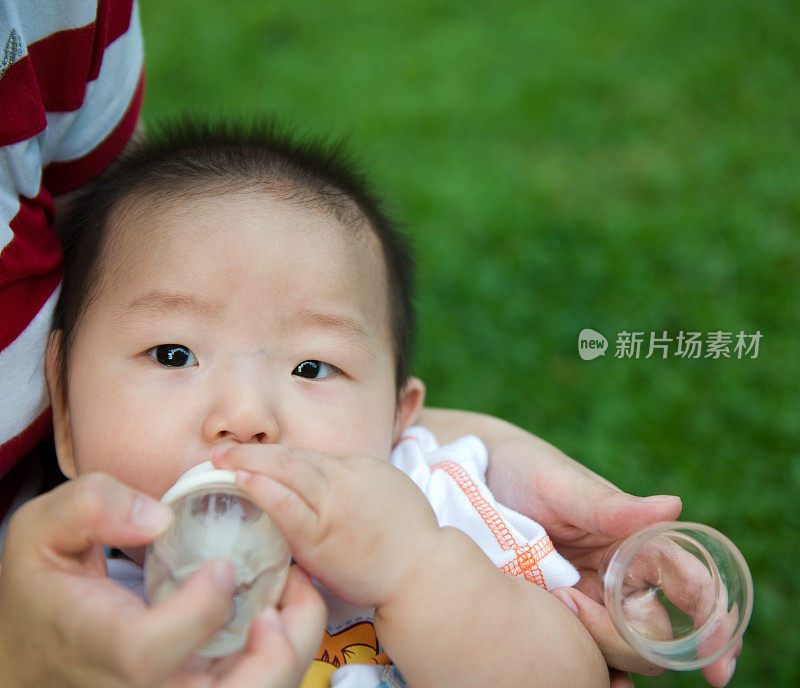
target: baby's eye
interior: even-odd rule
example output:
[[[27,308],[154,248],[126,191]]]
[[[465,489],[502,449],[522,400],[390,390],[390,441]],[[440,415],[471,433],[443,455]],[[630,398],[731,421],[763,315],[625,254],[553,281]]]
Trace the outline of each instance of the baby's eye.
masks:
[[[153,347],[147,351],[147,355],[160,364],[167,367],[173,367],[177,368],[193,366],[197,364],[197,359],[191,350],[184,346],[177,344],[166,344]]]
[[[294,369],[292,374],[309,379],[324,379],[336,373],[338,369],[330,364],[316,360],[308,360],[302,362]]]

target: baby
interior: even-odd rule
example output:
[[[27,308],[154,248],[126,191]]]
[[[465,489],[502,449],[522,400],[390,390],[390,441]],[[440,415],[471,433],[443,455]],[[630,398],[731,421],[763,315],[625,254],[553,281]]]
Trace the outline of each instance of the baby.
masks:
[[[412,427],[425,399],[423,383],[408,374],[414,332],[410,251],[359,174],[333,149],[294,141],[270,127],[241,130],[183,125],[135,149],[79,198],[62,226],[66,268],[46,361],[59,465],[68,477],[98,470],[157,498],[186,470],[210,458],[219,466],[237,470],[237,481],[283,530],[296,561],[326,590],[329,612],[326,640],[303,686],[329,685],[333,671],[336,686],[440,686],[608,685],[608,672],[599,650],[575,616],[545,590],[576,581],[574,570],[559,557],[538,525],[497,504],[483,485],[487,454],[475,437],[439,449],[430,432]],[[141,564],[141,549],[125,553]]]

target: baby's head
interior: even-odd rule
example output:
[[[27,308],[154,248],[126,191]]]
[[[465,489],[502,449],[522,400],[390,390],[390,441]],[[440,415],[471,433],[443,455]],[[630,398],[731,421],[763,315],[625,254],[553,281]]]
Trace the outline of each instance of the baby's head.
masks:
[[[363,453],[386,458],[402,430],[413,422],[425,396],[421,383],[408,375],[414,325],[411,299],[412,265],[408,247],[362,178],[335,148],[295,142],[272,127],[195,126],[184,122],[141,144],[77,197],[60,229],[65,255],[65,274],[46,359],[59,463],[67,476],[99,469],[157,497],[186,469],[207,459],[218,445],[236,442],[264,442],[337,453]]]

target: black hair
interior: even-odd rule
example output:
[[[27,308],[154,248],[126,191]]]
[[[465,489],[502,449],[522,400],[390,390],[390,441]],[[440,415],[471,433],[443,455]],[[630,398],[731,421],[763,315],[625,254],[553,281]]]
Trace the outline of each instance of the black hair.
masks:
[[[226,122],[198,122],[185,119],[159,126],[144,139],[130,145],[124,154],[71,200],[64,217],[56,223],[64,255],[64,276],[51,328],[61,331],[58,374],[63,383],[77,328],[92,299],[96,296],[102,275],[101,256],[110,239],[108,231],[112,215],[128,199],[171,197],[179,193],[217,194],[240,190],[265,190],[278,193],[285,199],[325,209],[344,225],[367,225],[380,241],[386,269],[389,299],[390,327],[394,349],[397,392],[408,378],[415,333],[415,319],[413,307],[413,258],[410,244],[395,222],[389,218],[366,176],[358,170],[340,142],[332,144],[320,139],[296,137],[271,120],[245,124]]]

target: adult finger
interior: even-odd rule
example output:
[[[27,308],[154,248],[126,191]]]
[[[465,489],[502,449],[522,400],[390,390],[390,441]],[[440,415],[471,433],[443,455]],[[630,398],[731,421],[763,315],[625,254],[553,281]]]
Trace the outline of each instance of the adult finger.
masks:
[[[520,509],[544,525],[548,532],[555,527],[571,526],[586,533],[605,536],[612,540],[619,539],[650,523],[662,520],[674,520],[680,512],[680,498],[666,495],[646,497],[639,497],[622,492],[613,484],[551,447],[546,446],[543,454],[532,469],[530,461],[524,464],[530,476],[525,482],[527,494],[517,500],[525,504],[525,508]]]
[[[649,662],[636,653],[633,649],[619,634],[613,624],[606,608],[573,588],[558,588],[551,593],[568,607],[578,618],[596,642],[609,666],[626,671],[647,675],[655,675],[663,673],[663,669]]]
[[[635,688],[634,683],[629,673],[614,669],[609,670],[610,688]]]
[[[682,506],[680,498],[676,496],[664,495],[645,497],[638,497],[624,492],[589,477],[583,476],[583,484],[574,489],[571,497],[566,498],[570,491],[566,489],[561,493],[566,499],[561,506],[564,517],[587,532],[601,535],[612,539],[621,539],[646,526],[659,521],[673,521],[679,516]]]
[[[9,526],[10,538],[17,525],[30,547],[43,548],[66,556],[80,554],[95,545],[123,547],[141,545],[152,540],[164,531],[173,516],[171,510],[143,493],[133,490],[105,474],[91,473],[67,482],[51,491],[27,503],[20,508]]]
[[[265,688],[295,688],[300,682],[308,666],[319,648],[325,621],[325,608],[321,597],[305,574],[298,567],[293,567],[282,598],[280,612],[274,608],[269,608],[253,621],[245,651],[233,670],[219,684],[219,688],[240,688],[254,686]]]
[[[727,595],[720,603],[721,610],[708,622],[716,627],[698,646],[698,656],[710,657],[723,650],[729,643],[740,621],[738,604],[734,603],[727,610]],[[743,641],[740,637],[731,648],[712,664],[701,670],[709,685],[717,687],[725,686],[731,679],[735,671],[737,660],[742,650]]]
[[[271,608],[255,618],[252,624],[247,647],[234,666],[215,686],[219,688],[295,688],[299,685],[305,670],[305,665],[301,664],[285,634],[285,630],[275,609]]]
[[[189,656],[198,650],[222,628],[230,613],[236,586],[236,576],[234,567],[229,561],[215,560],[202,565],[173,595],[149,608],[138,622],[143,635],[148,636],[147,645],[155,652],[159,645],[166,646],[169,656]]]
[[[108,666],[110,673],[126,680],[136,679],[154,684],[172,673],[201,648],[222,628],[230,612],[235,586],[235,571],[229,561],[214,561],[206,564],[196,571],[173,595],[149,608],[129,594],[127,598],[107,598],[108,604],[117,603],[107,613],[90,603],[76,615],[80,618],[70,630],[73,637],[81,638],[81,644],[96,662]],[[114,585],[109,581],[104,581],[109,586]]]
[[[742,649],[742,641],[740,640],[732,651],[716,662],[701,670],[703,675],[708,683],[716,688],[720,688],[728,684],[735,672],[738,657]]]
[[[624,571],[624,580],[621,581],[623,593],[628,594],[633,591],[661,588],[674,605],[689,615],[707,614],[716,593],[713,577],[702,561],[691,552],[683,548],[667,534],[661,534],[640,544],[627,562]]]
[[[310,662],[318,651],[327,614],[323,599],[305,572],[295,564],[291,570],[280,604],[282,620],[289,640],[301,661]]]

